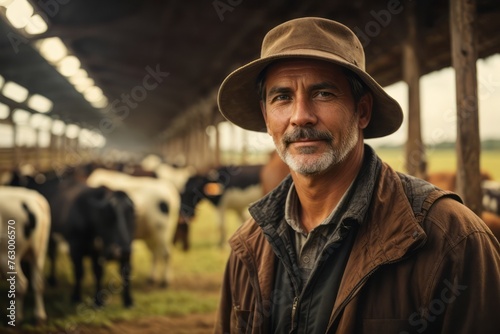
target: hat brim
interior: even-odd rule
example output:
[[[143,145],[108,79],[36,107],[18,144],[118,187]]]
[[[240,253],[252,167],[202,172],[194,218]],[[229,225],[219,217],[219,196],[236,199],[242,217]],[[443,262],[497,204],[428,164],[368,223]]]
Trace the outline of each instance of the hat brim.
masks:
[[[255,60],[229,74],[220,86],[217,99],[220,112],[226,119],[240,127],[252,131],[267,132],[265,121],[260,108],[260,98],[256,90],[257,78],[263,69],[275,61],[282,59],[296,59],[305,58],[316,59],[330,62],[344,67],[354,72],[359,76],[372,92],[374,101],[370,123],[364,130],[364,138],[376,138],[386,136],[398,130],[402,123],[403,113],[399,103],[386,93],[384,89],[367,73],[342,58],[327,52],[305,49],[297,49],[290,52],[277,54],[268,57]]]

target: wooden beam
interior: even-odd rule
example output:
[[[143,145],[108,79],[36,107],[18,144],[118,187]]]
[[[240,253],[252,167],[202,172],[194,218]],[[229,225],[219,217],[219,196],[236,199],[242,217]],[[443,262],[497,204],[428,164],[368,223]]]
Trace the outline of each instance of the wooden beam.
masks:
[[[462,197],[466,205],[477,214],[481,214],[482,208],[480,181],[480,143],[478,113],[477,74],[476,70],[477,50],[476,26],[477,22],[476,13],[476,0],[450,0],[450,20],[452,63],[455,70],[456,84],[457,120],[457,179],[456,190]]]
[[[426,178],[426,165],[425,148],[422,140],[421,129],[420,106],[420,87],[421,65],[421,59],[419,38],[418,33],[419,29],[416,16],[415,3],[410,2],[406,10],[406,20],[407,36],[403,46],[403,77],[408,86],[409,109],[408,122],[408,136],[406,144],[406,170],[411,175],[423,178]]]

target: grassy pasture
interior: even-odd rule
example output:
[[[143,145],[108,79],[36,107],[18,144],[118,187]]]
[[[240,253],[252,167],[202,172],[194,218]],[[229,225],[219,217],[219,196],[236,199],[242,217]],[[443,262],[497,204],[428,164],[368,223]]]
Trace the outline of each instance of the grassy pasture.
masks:
[[[426,151],[429,173],[441,171],[455,171],[457,160],[455,151],[450,149],[433,149],[431,148]],[[494,180],[500,181],[500,150],[484,150],[481,152],[480,163],[481,171],[488,172]],[[404,171],[404,160],[405,158],[403,149],[387,149],[376,149],[377,154],[386,162],[398,171]]]
[[[67,253],[61,252],[59,263],[58,277],[60,282],[57,288],[46,287],[45,300],[47,312],[49,318],[47,324],[41,327],[35,327],[29,324],[33,320],[32,307],[33,302],[31,292],[27,298],[28,309],[26,316],[28,322],[16,331],[6,325],[7,286],[5,280],[0,281],[0,333],[91,333],[96,334],[121,332],[116,329],[116,323],[129,323],[144,321],[153,317],[168,317],[180,318],[191,315],[207,315],[211,317],[217,306],[221,279],[229,250],[217,248],[218,239],[217,216],[214,207],[204,201],[198,208],[197,217],[191,228],[191,250],[186,253],[176,248],[172,251],[172,274],[171,285],[166,289],[151,285],[147,281],[151,260],[151,255],[142,241],[134,241],[132,293],[135,299],[135,306],[130,309],[124,309],[121,302],[120,281],[116,264],[109,263],[106,268],[106,274],[103,286],[109,290],[107,303],[104,308],[96,309],[92,306],[91,298],[93,294],[93,280],[89,262],[86,263],[86,274],[84,282],[84,301],[76,305],[70,303],[69,298],[73,279],[71,266]],[[427,151],[430,172],[437,171],[455,171],[456,162],[454,150],[436,150]],[[484,151],[481,156],[481,165],[483,170],[491,174],[495,180],[500,180],[500,151]],[[377,153],[395,169],[403,171],[403,150],[377,149]],[[229,235],[240,225],[236,214],[228,211]],[[192,333],[192,331],[165,329],[158,332],[173,333]],[[194,321],[191,328],[197,328],[198,323]],[[207,333],[211,331],[206,330],[195,333]],[[139,331],[145,333],[151,333],[144,330]]]
[[[3,279],[0,285],[0,315],[2,320],[0,326],[0,333],[21,333],[94,333],[99,328],[110,328],[116,321],[133,321],[144,317],[165,316],[177,317],[193,314],[205,314],[215,312],[219,297],[220,284],[226,260],[229,254],[229,249],[218,249],[217,215],[212,204],[202,202],[199,206],[196,219],[191,227],[191,250],[187,253],[175,247],[171,256],[172,262],[171,283],[167,289],[150,284],[147,280],[151,261],[150,252],[142,241],[135,241],[133,247],[133,268],[132,291],[135,303],[132,309],[123,309],[121,298],[121,281],[117,264],[112,262],[107,264],[103,287],[106,291],[107,301],[104,308],[95,309],[91,299],[94,290],[93,279],[90,260],[85,263],[83,302],[75,305],[69,301],[72,287],[72,269],[68,254],[62,249],[58,263],[58,287],[54,288],[46,286],[45,297],[46,310],[49,318],[46,325],[37,328],[30,324],[34,321],[32,310],[33,301],[31,292],[29,292],[26,300],[27,306],[26,319],[28,323],[19,328],[16,324],[17,331],[6,325],[7,287]],[[239,225],[237,215],[229,211],[227,215],[229,233],[233,233]]]

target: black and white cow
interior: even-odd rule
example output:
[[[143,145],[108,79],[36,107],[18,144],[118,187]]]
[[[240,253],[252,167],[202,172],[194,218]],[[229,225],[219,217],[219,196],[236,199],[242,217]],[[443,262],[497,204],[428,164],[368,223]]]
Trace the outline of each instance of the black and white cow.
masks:
[[[10,303],[15,302],[13,306],[9,303],[7,311],[8,321],[15,325],[16,321],[21,322],[23,318],[23,301],[28,288],[28,281],[21,266],[21,260],[29,262],[30,274],[30,279],[34,294],[34,315],[37,323],[43,323],[47,318],[43,300],[44,282],[43,273],[51,221],[49,205],[46,199],[36,191],[17,187],[0,186],[0,276],[7,274],[7,279],[11,296],[16,298],[10,299]],[[14,312],[8,311],[13,308]]]
[[[491,180],[486,180],[481,183],[481,187],[483,194],[483,198],[482,202],[484,210],[495,214],[500,216],[500,182]]]
[[[97,306],[103,306],[105,297],[111,292],[102,289],[103,266],[106,260],[115,260],[119,261],[123,287],[122,293],[124,306],[128,307],[132,306],[133,302],[130,291],[131,260],[132,244],[134,232],[134,206],[127,194],[121,191],[112,191],[105,187],[88,187],[77,196],[69,209],[66,228],[64,235],[69,245],[71,258],[74,266],[75,284],[71,299],[75,302],[81,301],[81,281],[83,277],[83,258],[88,255],[91,259],[94,273],[96,288],[94,301]]]
[[[195,215],[196,207],[201,200],[206,199],[218,208],[219,221],[220,239],[219,245],[222,247],[226,241],[225,210],[232,209],[239,213],[243,221],[248,213],[247,209],[250,203],[254,202],[264,195],[260,181],[260,175],[263,165],[248,165],[246,166],[223,166],[211,171],[204,175],[196,175],[189,178],[181,195],[181,206],[177,228],[174,239],[174,243],[181,242],[185,251],[189,248],[189,239],[188,235],[189,223]]]

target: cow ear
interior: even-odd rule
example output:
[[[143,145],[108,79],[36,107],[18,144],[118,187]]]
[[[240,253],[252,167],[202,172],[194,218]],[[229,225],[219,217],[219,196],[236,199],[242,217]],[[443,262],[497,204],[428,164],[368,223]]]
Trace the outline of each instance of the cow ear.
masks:
[[[203,189],[204,194],[207,196],[217,196],[222,195],[222,194],[224,190],[224,186],[222,183],[212,182],[208,182],[210,183],[206,183]]]

